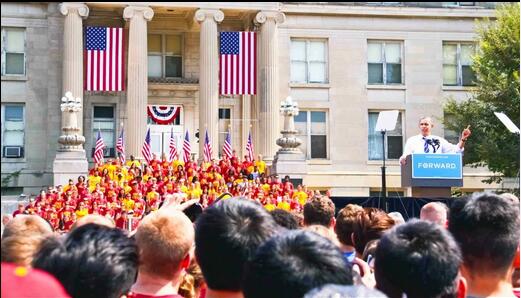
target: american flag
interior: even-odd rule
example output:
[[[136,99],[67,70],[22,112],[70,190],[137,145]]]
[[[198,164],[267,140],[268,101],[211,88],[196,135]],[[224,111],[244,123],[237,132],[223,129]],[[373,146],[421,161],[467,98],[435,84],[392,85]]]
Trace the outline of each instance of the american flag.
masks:
[[[119,138],[117,140],[116,147],[116,151],[120,153],[119,158],[120,161],[122,165],[124,164],[126,159],[125,155],[124,144],[124,129],[122,128]]]
[[[250,161],[253,161],[254,153],[253,145],[251,136],[251,132],[250,132],[248,137],[248,141],[246,147],[246,148]]]
[[[220,94],[256,94],[256,32],[220,32]]]
[[[223,147],[223,153],[229,160],[232,156],[232,151],[231,138],[230,131],[228,131],[227,136],[224,142]]]
[[[204,158],[207,162],[211,161],[212,157],[212,147],[209,138],[208,134],[208,130],[206,130],[205,138],[204,151]]]
[[[104,155],[103,150],[106,146],[105,145],[100,131],[98,129],[97,140],[95,145],[94,158],[94,162],[97,164],[101,164],[103,161],[103,157]]]
[[[175,142],[173,132],[173,126],[171,129],[171,132],[169,146],[170,151],[169,152],[169,160],[172,161],[175,157],[177,155],[177,151]]]
[[[124,91],[124,80],[125,76],[123,48],[123,28],[97,27],[86,27],[85,55],[86,65],[85,70],[84,89],[87,91]]]
[[[186,132],[184,141],[183,146],[183,161],[186,163],[191,160],[191,146],[189,138],[188,129]]]
[[[142,154],[148,164],[150,164],[150,160],[152,159],[151,154],[151,148],[150,141],[151,143],[150,132],[150,128],[148,128],[144,143],[142,149]]]

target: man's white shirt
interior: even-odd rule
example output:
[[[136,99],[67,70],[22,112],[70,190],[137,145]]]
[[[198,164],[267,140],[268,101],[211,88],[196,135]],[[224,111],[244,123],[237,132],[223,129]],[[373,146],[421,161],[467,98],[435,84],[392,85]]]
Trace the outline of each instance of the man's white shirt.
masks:
[[[425,137],[426,139],[435,140],[439,140],[439,146],[435,152],[432,145],[428,145],[429,153],[439,154],[446,153],[460,153],[464,151],[464,148],[460,148],[456,145],[450,143],[443,138],[438,136],[432,135],[428,135],[430,136]],[[402,157],[400,159],[404,158],[408,155],[415,153],[424,153],[425,140],[421,133],[408,139],[405,146]]]

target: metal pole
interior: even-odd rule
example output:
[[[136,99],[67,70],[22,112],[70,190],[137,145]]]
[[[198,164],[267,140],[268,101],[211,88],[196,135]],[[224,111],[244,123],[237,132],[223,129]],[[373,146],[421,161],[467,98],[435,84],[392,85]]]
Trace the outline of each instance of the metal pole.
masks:
[[[382,136],[382,144],[383,166],[381,167],[382,173],[382,197],[384,201],[385,211],[388,212],[388,204],[386,186],[386,170],[385,161],[386,157],[385,146],[385,135],[386,131],[382,130],[381,132]]]

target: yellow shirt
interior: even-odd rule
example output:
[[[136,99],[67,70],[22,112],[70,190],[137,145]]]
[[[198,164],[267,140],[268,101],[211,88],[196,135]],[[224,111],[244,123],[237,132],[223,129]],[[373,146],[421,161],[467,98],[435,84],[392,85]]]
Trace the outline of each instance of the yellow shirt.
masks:
[[[202,193],[202,189],[200,188],[194,188],[193,190],[192,188],[191,194],[193,199],[199,199],[201,197]]]
[[[130,160],[128,160],[126,164],[129,168],[130,166],[131,168],[132,164],[136,164],[134,165],[138,168],[142,167],[141,166],[141,165],[139,161],[138,160],[134,160],[133,162]]]
[[[270,189],[270,185],[266,183],[261,186],[263,191],[265,192],[263,193],[268,193]]]
[[[267,204],[264,206],[266,210],[271,211],[275,209],[277,207],[273,204]]]
[[[77,219],[79,219],[87,215],[88,215],[88,210],[86,207],[85,209],[81,209],[76,211],[75,212],[77,216]]]
[[[101,181],[101,176],[94,176],[90,175],[88,179],[88,183],[89,187],[88,186],[89,192],[92,192],[95,188],[96,184],[99,184]]]
[[[287,202],[282,201],[278,203],[277,208],[282,209],[286,211],[290,211],[290,204]]]
[[[107,167],[110,179],[113,180],[115,179],[115,172],[117,168],[117,166],[115,165],[110,164],[108,165],[107,166]]]
[[[132,199],[128,199],[124,198],[122,202],[122,206],[125,211],[129,211],[134,209],[133,208],[135,203]]]
[[[306,204],[308,196],[306,193],[307,192],[300,191],[298,191],[293,194],[293,198],[297,198],[299,204],[304,205]]]
[[[257,166],[259,174],[263,174],[264,173],[266,168],[266,163],[262,160],[258,160],[260,161],[255,161],[255,165]]]

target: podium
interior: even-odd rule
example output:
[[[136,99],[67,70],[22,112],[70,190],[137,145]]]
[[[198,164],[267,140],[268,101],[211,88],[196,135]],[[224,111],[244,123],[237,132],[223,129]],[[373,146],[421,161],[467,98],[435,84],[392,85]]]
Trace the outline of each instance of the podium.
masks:
[[[451,187],[459,187],[463,186],[462,163],[462,154],[413,154],[406,157],[406,164],[401,166],[401,183],[402,187],[412,187],[412,197],[423,197],[427,198],[440,197],[451,197]]]

